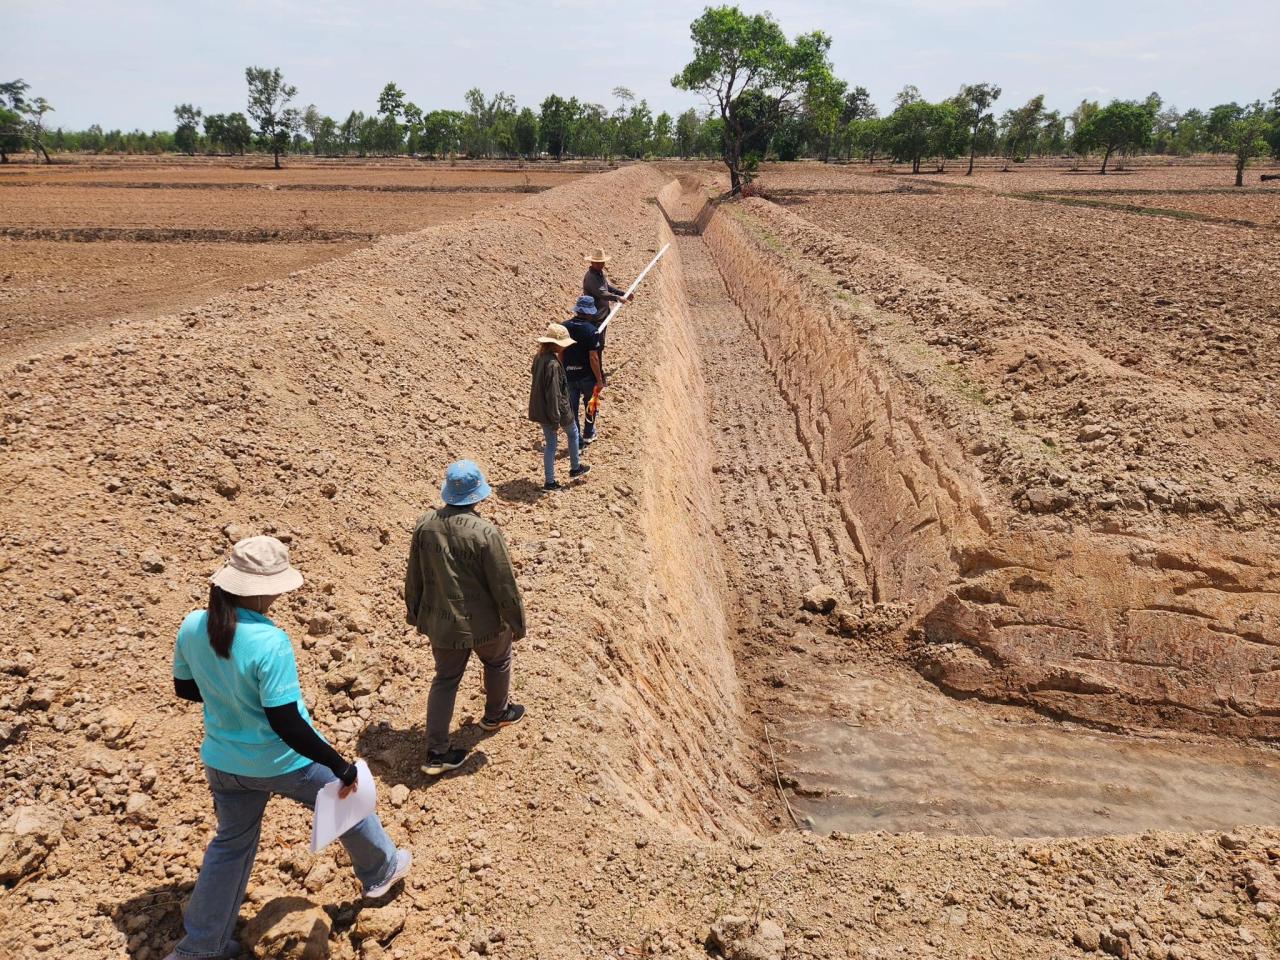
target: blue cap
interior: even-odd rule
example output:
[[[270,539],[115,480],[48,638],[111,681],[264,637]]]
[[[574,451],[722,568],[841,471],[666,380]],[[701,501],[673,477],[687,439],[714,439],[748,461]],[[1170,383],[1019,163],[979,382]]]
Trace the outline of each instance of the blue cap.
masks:
[[[594,316],[598,313],[594,298],[588,295],[583,295],[578,298],[575,305],[575,313],[586,316]]]
[[[479,503],[493,492],[478,465],[469,460],[461,460],[447,467],[445,481],[441,490],[441,496],[445,503],[452,506],[464,506]]]

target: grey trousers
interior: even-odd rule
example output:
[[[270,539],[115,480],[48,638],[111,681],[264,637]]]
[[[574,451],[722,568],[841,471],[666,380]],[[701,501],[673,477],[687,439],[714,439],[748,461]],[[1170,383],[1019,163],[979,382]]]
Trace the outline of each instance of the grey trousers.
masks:
[[[435,665],[435,673],[428,699],[427,722],[428,752],[433,753],[444,753],[450,748],[449,730],[454,710],[457,691],[472,651],[483,664],[486,701],[484,717],[489,720],[497,720],[507,708],[509,699],[513,635],[509,630],[505,630],[494,639],[471,649],[432,649]]]

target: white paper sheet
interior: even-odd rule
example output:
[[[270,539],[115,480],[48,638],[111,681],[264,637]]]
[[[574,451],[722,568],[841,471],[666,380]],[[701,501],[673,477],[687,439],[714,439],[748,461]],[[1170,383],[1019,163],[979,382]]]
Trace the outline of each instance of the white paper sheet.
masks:
[[[345,799],[339,799],[340,781],[335,780],[322,787],[316,796],[310,852],[315,854],[375,811],[377,799],[375,782],[367,765],[363,760],[357,760],[357,790]]]

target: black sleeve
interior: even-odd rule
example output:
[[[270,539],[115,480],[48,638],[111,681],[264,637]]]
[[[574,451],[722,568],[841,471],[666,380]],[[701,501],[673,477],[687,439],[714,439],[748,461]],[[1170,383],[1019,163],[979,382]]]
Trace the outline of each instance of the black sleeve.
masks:
[[[295,702],[280,706],[264,708],[269,725],[285,744],[304,757],[327,767],[346,785],[350,785],[356,778],[356,767],[348,763],[328,744],[314,730],[301,716]]]
[[[175,693],[179,698],[193,702],[199,703],[203,702],[203,697],[196,683],[193,679],[184,679],[174,678],[174,687]]]

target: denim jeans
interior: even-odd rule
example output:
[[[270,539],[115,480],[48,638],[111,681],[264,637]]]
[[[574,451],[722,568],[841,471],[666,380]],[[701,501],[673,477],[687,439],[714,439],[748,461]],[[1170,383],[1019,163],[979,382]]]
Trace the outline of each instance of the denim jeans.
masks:
[[[205,766],[205,771],[213,796],[218,829],[206,852],[198,879],[184,915],[185,936],[174,951],[180,957],[209,958],[222,956],[230,943],[256,855],[264,810],[272,795],[285,796],[312,808],[319,789],[336,778],[327,767],[313,763],[290,773],[266,778],[237,776]],[[396,848],[374,813],[339,837],[351,859],[357,877],[366,890],[386,881],[396,868]]]
[[[544,474],[546,483],[552,483],[555,479],[554,464],[558,443],[558,428],[554,425],[543,424],[544,446]],[[566,429],[570,458],[571,469],[575,470],[580,466],[579,455],[579,435],[576,423],[570,423]]]
[[[595,430],[595,418],[587,416],[585,426],[582,426],[579,420],[579,410],[580,404],[585,417],[587,405],[593,394],[596,380],[592,379],[568,380],[568,396],[575,423],[580,429],[582,438],[586,439],[594,436]]]

